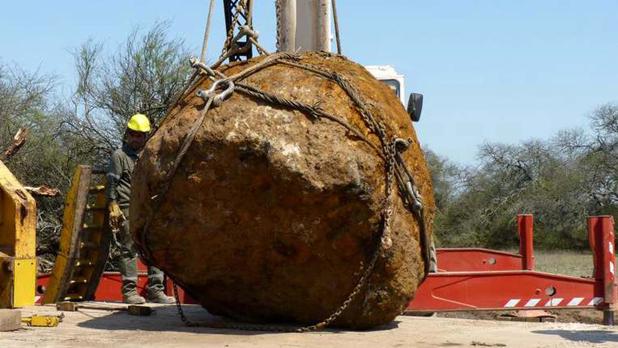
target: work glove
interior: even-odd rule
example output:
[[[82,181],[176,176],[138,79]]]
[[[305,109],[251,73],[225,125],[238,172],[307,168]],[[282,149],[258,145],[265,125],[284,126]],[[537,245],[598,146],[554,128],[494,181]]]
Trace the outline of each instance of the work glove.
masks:
[[[126,220],[126,218],[122,212],[116,201],[110,202],[108,207],[109,211],[109,223],[113,233],[115,233],[119,231],[122,225]]]

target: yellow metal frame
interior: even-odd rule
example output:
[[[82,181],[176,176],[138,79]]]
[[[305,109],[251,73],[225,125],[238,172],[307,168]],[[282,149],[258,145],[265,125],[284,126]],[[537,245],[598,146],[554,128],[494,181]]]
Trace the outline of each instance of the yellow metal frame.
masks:
[[[13,308],[34,305],[37,268],[36,263],[36,205],[35,201],[4,164],[0,160],[0,308]]]
[[[44,295],[42,303],[46,304],[57,302],[61,293],[65,293],[68,286],[72,268],[70,264],[74,257],[79,234],[74,232],[79,230],[81,226],[83,210],[86,204],[86,196],[90,179],[90,168],[81,166],[76,169],[72,180],[72,184],[65,198],[63,223],[59,249],[51,276]]]
[[[34,327],[54,327],[58,326],[64,316],[62,313],[60,316],[40,315],[33,315],[29,317],[25,317],[21,318],[21,322],[29,326]]]
[[[103,178],[103,184],[91,186],[95,174],[103,174],[98,171],[93,171],[90,166],[81,165],[76,168],[72,181],[71,187],[66,196],[64,213],[63,226],[60,238],[60,248],[42,301],[43,305],[63,301],[69,301],[92,300],[108,256],[111,233],[108,229],[105,187]]]

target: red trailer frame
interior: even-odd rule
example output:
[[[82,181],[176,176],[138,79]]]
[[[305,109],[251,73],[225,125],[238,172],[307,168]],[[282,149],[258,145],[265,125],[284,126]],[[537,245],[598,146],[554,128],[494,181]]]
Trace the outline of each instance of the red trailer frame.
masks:
[[[581,278],[534,271],[533,236],[533,215],[518,215],[518,230],[520,238],[520,254],[515,254],[485,249],[464,248],[448,249],[437,249],[439,272],[429,274],[418,290],[408,307],[408,311],[419,312],[508,310],[553,309],[595,309],[604,311],[604,324],[613,326],[617,287],[615,272],[616,259],[614,251],[615,240],[614,229],[614,220],[612,216],[601,216],[589,217],[587,225],[589,243],[593,253],[594,272],[592,278]]]
[[[480,248],[455,248],[437,249],[439,271],[428,275],[424,282],[419,286],[414,298],[408,305],[408,311],[415,312],[468,311],[551,309],[595,309],[604,311],[604,324],[613,326],[614,320],[613,312],[616,308],[617,290],[615,249],[614,220],[612,216],[589,217],[587,227],[590,246],[593,252],[594,272],[592,278],[581,278],[534,271],[533,228],[533,216],[525,214],[517,217],[520,242],[520,254]],[[104,272],[95,295],[96,301],[122,301],[120,289],[122,281],[119,272]],[[147,280],[146,267],[140,263],[138,286],[141,293],[145,292],[144,286]],[[182,303],[195,303],[180,287],[179,296]],[[40,276],[38,280],[39,290],[43,289],[49,277]],[[170,280],[166,281],[167,294],[171,294],[172,285]]]
[[[118,272],[104,272],[101,277],[95,293],[95,300],[106,302],[123,302],[121,289],[122,285],[122,275]],[[137,289],[139,294],[146,297],[147,293],[146,287],[148,280],[147,267],[138,259],[138,276]],[[36,304],[41,304],[42,296],[49,281],[50,275],[46,274],[37,276],[37,287]],[[178,295],[181,303],[198,303],[185,292],[182,288],[178,287]],[[166,277],[165,288],[166,295],[173,295],[173,284],[172,280]]]
[[[483,248],[440,248],[436,249],[438,262],[438,272],[506,271],[507,270],[534,270],[533,229],[533,216],[529,214],[521,214],[517,216],[518,232],[520,243],[519,250],[519,254],[502,251]]]

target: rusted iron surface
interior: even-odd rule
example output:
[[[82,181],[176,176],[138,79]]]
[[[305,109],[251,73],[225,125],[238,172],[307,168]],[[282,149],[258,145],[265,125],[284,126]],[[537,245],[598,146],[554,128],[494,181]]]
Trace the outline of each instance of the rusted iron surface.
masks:
[[[220,106],[210,110],[202,127],[188,151],[147,231],[143,248],[148,250],[153,262],[179,283],[210,312],[248,321],[309,324],[324,319],[339,307],[361,277],[360,265],[366,265],[379,242],[385,193],[385,163],[375,148],[380,148],[379,139],[369,131],[348,95],[334,82],[300,68],[277,63],[240,81],[272,94],[314,105],[345,120],[364,134],[374,146],[370,146],[339,124],[325,119],[315,120],[299,111],[265,103],[236,92]],[[343,327],[366,328],[390,322],[405,309],[424,274],[419,245],[419,225],[395,193],[392,226],[392,247],[380,255],[368,284],[334,325]],[[407,113],[390,89],[372,77],[363,67],[340,56],[314,53],[300,55],[300,62],[341,74],[355,87],[376,118],[384,123],[389,136],[412,140],[412,146],[403,155],[424,198],[426,225],[431,228],[434,206],[430,177],[420,146]],[[173,108],[167,120],[149,141],[135,169],[130,225],[134,234],[141,234],[153,206],[151,198],[159,193],[183,140],[204,106],[204,101],[195,95],[198,89],[206,89],[211,82],[204,79]],[[260,61],[262,57],[221,69],[230,76]]]

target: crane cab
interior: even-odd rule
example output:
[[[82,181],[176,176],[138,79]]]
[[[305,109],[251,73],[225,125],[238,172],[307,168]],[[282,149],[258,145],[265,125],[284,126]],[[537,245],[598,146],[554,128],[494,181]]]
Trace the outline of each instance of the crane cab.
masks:
[[[400,100],[403,105],[406,105],[405,94],[405,83],[404,76],[396,71],[392,65],[370,65],[365,67],[374,77],[387,85],[395,94]],[[407,108],[408,113],[413,122],[418,122],[420,119],[423,100],[423,95],[418,93],[411,93],[408,99]]]

